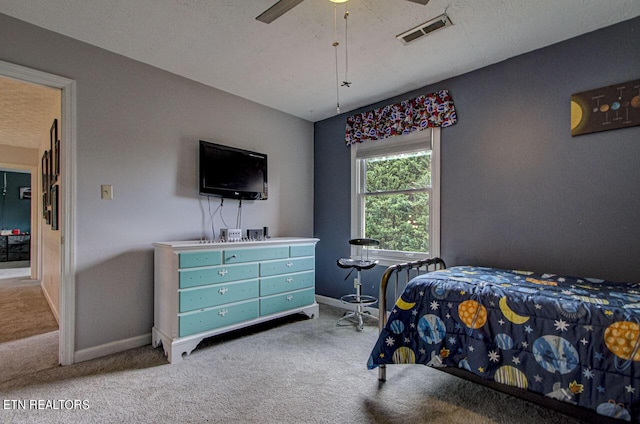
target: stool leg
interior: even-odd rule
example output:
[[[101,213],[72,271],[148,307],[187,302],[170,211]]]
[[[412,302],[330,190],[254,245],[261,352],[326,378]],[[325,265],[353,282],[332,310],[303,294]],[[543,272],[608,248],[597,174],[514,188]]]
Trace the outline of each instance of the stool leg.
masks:
[[[363,316],[363,307],[361,303],[361,273],[359,269],[357,273],[356,294],[357,303],[356,308],[356,314],[358,318],[358,322],[357,331],[364,331],[364,324],[362,316]]]
[[[368,317],[378,319],[377,317],[372,316],[370,312],[365,310],[365,306],[370,305],[378,301],[370,296],[362,295],[361,271],[357,269],[357,274],[354,283],[355,293],[343,296],[341,299],[342,302],[350,305],[350,310],[346,311],[342,317],[337,321],[336,325],[343,326],[343,322],[348,321],[350,326],[356,324],[356,329],[360,332],[364,331],[364,318]]]

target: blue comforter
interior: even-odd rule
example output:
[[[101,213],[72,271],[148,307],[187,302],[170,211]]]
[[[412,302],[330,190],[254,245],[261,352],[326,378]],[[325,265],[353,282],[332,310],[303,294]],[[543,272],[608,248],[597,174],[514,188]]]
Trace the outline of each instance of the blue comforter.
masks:
[[[599,414],[629,421],[640,404],[640,284],[618,283],[546,274],[475,267],[454,267],[421,275],[410,282],[395,305],[368,361],[368,368],[372,369],[381,364],[423,364],[435,367],[459,367],[496,382],[543,394],[549,397],[595,410]]]

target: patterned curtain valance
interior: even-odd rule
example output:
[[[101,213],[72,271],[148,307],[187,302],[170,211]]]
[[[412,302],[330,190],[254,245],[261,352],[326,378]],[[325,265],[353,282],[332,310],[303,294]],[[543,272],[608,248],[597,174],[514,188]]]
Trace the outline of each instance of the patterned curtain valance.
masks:
[[[383,107],[359,114],[350,116],[347,119],[345,139],[347,146],[369,140],[376,140],[398,135],[407,134],[419,130],[432,127],[447,127],[456,123],[457,119],[454,104],[447,90],[437,92]]]

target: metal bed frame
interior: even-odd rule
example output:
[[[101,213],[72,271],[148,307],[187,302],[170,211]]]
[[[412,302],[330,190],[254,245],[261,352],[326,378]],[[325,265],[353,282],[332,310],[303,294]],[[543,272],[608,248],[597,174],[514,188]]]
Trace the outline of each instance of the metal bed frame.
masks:
[[[619,424],[623,421],[598,414],[589,410],[564,402],[546,397],[536,393],[484,379],[463,369],[448,367],[435,369],[450,374],[516,397],[590,423],[599,424]],[[381,278],[379,296],[379,334],[383,331],[388,319],[387,310],[387,289],[390,281],[394,279],[395,284],[393,303],[398,297],[398,289],[401,279],[405,286],[414,277],[421,274],[446,268],[445,262],[439,258],[430,258],[389,266]],[[386,365],[382,364],[378,366],[378,379],[381,383],[386,381]],[[631,421],[640,424],[640,417],[635,417]],[[404,276],[400,275],[404,270]]]
[[[379,332],[382,332],[387,322],[387,288],[390,280],[395,276],[394,302],[397,298],[401,272],[405,270],[404,286],[415,276],[432,271],[446,268],[445,262],[439,258],[431,258],[398,264],[388,267],[383,276],[380,283],[379,306]],[[386,365],[379,365],[378,378],[381,381],[386,381]]]

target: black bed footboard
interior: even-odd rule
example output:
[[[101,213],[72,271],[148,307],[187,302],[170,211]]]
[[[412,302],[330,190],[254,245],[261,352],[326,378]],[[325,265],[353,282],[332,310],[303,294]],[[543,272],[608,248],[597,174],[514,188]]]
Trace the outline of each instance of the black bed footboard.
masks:
[[[446,268],[445,262],[439,258],[428,258],[425,259],[393,265],[387,268],[381,279],[379,297],[379,332],[382,332],[387,322],[387,287],[392,280],[395,285],[394,293],[397,295],[398,287],[401,281],[405,285],[412,278],[419,274]],[[379,381],[386,381],[386,365],[379,365]]]

